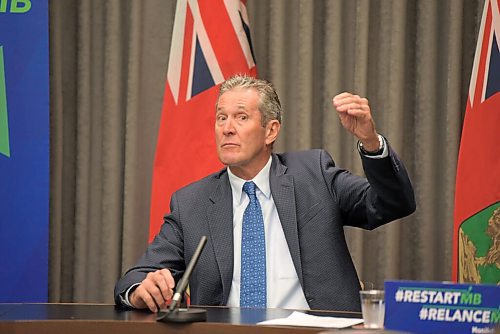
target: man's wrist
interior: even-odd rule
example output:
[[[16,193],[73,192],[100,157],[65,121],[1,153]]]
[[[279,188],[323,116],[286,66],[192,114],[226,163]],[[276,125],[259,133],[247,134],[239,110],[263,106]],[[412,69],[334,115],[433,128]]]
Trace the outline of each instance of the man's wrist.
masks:
[[[384,141],[382,136],[378,134],[378,137],[376,141],[366,142],[366,140],[363,144],[363,142],[359,141],[359,150],[364,154],[370,156],[381,155],[384,150]]]
[[[121,300],[123,304],[129,307],[135,308],[135,306],[131,303],[130,298],[132,294],[135,290],[140,284],[141,283],[136,283],[131,286],[124,292],[123,296],[120,295]]]

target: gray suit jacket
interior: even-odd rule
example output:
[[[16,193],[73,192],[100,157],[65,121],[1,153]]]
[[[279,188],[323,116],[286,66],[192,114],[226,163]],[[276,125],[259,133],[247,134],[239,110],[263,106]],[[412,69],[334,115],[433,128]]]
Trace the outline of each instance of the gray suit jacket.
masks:
[[[347,225],[368,229],[372,229],[413,212],[415,208],[413,189],[405,169],[394,152],[389,147],[389,156],[382,159],[372,159],[361,156],[367,179],[353,175],[347,171],[336,167],[330,155],[325,150],[313,150],[272,155],[272,163],[270,173],[270,186],[295,268],[306,299],[311,309],[360,310],[359,295],[359,281],[346,244],[343,227]],[[165,216],[161,230],[137,264],[123,275],[115,287],[115,302],[121,304],[119,294],[123,294],[132,284],[143,281],[148,272],[163,268],[169,268],[177,282],[182,275],[202,235],[207,235],[208,241],[190,280],[191,303],[201,305],[226,305],[230,291],[233,273],[233,224],[232,193],[226,169],[178,190],[172,197],[170,205],[171,213]]]

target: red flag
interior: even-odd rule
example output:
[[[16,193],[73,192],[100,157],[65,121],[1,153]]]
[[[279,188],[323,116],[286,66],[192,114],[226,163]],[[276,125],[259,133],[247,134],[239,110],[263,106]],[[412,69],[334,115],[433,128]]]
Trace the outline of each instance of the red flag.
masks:
[[[245,0],[178,0],[176,10],[166,84],[153,173],[149,240],[151,241],[158,232],[163,221],[163,217],[169,210],[170,196],[179,188],[218,170],[223,167],[217,158],[214,133],[215,105],[219,84],[232,75],[240,73],[256,76],[256,69],[251,44]]]
[[[499,8],[500,0],[486,0],[476,50],[467,103],[458,162],[456,182],[453,254],[453,278],[460,282],[493,283],[497,285],[500,281],[500,54],[499,50],[500,32],[500,17]]]

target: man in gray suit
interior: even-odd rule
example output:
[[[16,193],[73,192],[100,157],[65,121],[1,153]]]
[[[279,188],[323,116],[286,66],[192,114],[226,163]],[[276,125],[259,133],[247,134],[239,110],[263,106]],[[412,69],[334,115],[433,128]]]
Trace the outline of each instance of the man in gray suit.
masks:
[[[296,309],[323,309],[359,311],[359,281],[346,244],[343,226],[352,226],[370,230],[415,211],[413,188],[403,165],[386,140],[376,132],[367,99],[348,93],[342,93],[334,98],[333,102],[343,126],[356,137],[366,179],[336,167],[330,155],[324,149],[278,154],[273,153],[273,144],[280,132],[282,109],[277,95],[272,85],[266,81],[238,75],[222,83],[217,101],[215,131],[218,157],[228,167],[174,192],[170,203],[171,213],[166,215],[160,231],[136,265],[125,273],[115,286],[115,300],[118,305],[136,308],[148,308],[154,312],[165,306],[172,296],[175,284],[181,277],[202,235],[208,236],[208,242],[189,281],[192,304],[291,308]],[[244,255],[248,250],[243,237],[243,226],[248,220],[247,212],[251,199],[243,187],[249,180],[254,187],[258,215],[253,214],[254,221],[262,222],[262,237],[254,241],[265,248],[265,254],[259,258],[260,272],[244,277],[248,260]],[[261,290],[250,290],[250,295],[263,294],[257,304],[247,304],[248,278],[262,280]]]

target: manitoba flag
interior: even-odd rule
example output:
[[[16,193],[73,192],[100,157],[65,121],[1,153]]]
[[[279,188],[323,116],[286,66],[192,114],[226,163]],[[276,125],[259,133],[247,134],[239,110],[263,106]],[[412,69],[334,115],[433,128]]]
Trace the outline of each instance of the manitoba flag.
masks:
[[[256,68],[251,43],[245,0],[178,0],[176,10],[161,120],[154,164],[151,203],[149,240],[151,241],[158,232],[163,221],[163,216],[168,213],[171,194],[179,188],[220,169],[222,165],[217,158],[214,133],[215,105],[219,84],[234,74],[240,73],[256,76]]]
[[[453,278],[460,282],[491,283],[498,284],[500,280],[500,55],[499,51],[500,31],[500,15],[499,8],[500,0],[486,0],[476,49],[466,109],[457,168],[454,221],[453,263]]]

